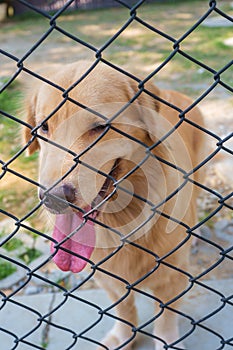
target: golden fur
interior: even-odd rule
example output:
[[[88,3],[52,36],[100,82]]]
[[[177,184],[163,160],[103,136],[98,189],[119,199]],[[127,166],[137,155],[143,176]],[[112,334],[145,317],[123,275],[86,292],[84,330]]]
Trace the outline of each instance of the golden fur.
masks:
[[[141,161],[141,166],[124,179],[119,182],[116,195],[112,182],[106,190],[106,195],[110,195],[109,201],[101,206],[97,220],[118,231],[115,233],[101,225],[95,224],[97,243],[90,260],[97,264],[106,258],[98,267],[103,270],[120,277],[120,280],[96,269],[95,276],[98,282],[108,293],[114,303],[127,293],[127,284],[133,284],[136,289],[145,290],[150,289],[157,300],[166,304],[186,289],[188,277],[177,269],[188,271],[189,252],[191,240],[186,232],[187,228],[196,225],[196,201],[199,189],[188,180],[185,184],[184,173],[189,172],[200,162],[203,145],[202,132],[184,120],[160,145],[148,149],[179,123],[179,112],[155,99],[143,91],[129,108],[112,120],[112,128],[87,152],[81,153],[102,134],[94,125],[105,120],[80,106],[87,106],[107,118],[112,118],[138,91],[138,83],[101,63],[90,74],[68,93],[69,98],[49,120],[49,132],[46,136],[39,128],[38,134],[70,149],[74,154],[81,155],[80,160],[103,172],[99,173],[79,164],[61,183],[71,183],[76,189],[75,205],[82,209],[97,196],[106,179],[102,174],[109,174],[113,170],[113,176],[119,181]],[[51,187],[74,165],[73,156],[38,138],[33,141],[29,147],[30,154],[40,147],[40,184],[47,188]],[[26,101],[27,117],[28,123],[34,127],[42,122],[64,99],[62,91],[38,81],[29,93]],[[179,337],[176,313],[166,310],[155,321],[154,335],[169,344],[176,341]],[[88,63],[80,62],[63,67],[61,72],[52,71],[47,74],[53,82],[66,89],[82,76],[88,67]],[[160,90],[150,83],[146,83],[145,88],[153,94],[182,110],[186,109],[192,102],[188,97],[177,92]],[[115,349],[132,336],[131,327],[117,321],[115,326],[102,342],[110,349]],[[137,322],[137,315],[134,303],[134,292],[132,291],[116,308],[117,316],[136,326]],[[203,124],[201,113],[197,108],[193,108],[185,117],[199,125]],[[189,176],[190,180],[200,181],[202,174],[198,171]],[[154,341],[156,350],[163,348],[164,343],[158,339]],[[27,142],[32,138],[31,131],[28,127],[24,134]],[[135,229],[151,215],[151,220],[137,230]],[[180,300],[170,303],[171,309],[179,306]],[[107,258],[120,244],[121,247],[114,256]],[[160,312],[159,302],[156,302],[156,315]],[[122,349],[132,349],[133,341]],[[133,139],[127,139],[124,133],[131,135]],[[126,242],[121,238],[128,234]],[[116,169],[112,168],[118,158]],[[77,105],[70,99],[78,101]],[[141,140],[138,144],[134,139]],[[148,274],[147,278],[140,280]],[[146,155],[150,156],[145,160]]]

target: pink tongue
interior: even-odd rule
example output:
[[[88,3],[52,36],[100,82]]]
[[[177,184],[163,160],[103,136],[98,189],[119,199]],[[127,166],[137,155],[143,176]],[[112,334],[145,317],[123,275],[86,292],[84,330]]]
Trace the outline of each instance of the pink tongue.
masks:
[[[64,271],[80,272],[86,265],[87,261],[81,258],[82,257],[89,259],[93,251],[95,244],[95,236],[94,223],[89,220],[80,228],[79,227],[84,221],[81,214],[72,213],[66,214],[61,214],[56,216],[55,226],[53,233],[53,238],[59,243],[65,239],[70,233],[78,229],[76,233],[70,238],[60,246],[71,251],[71,253],[66,252],[59,248],[53,260],[60,269]],[[56,249],[52,241],[51,248],[51,252],[54,253]],[[81,256],[79,257],[73,255],[72,252],[73,252]]]

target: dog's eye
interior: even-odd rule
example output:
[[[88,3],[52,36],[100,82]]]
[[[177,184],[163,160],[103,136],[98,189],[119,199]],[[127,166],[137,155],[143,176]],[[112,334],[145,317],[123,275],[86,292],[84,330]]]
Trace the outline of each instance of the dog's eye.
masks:
[[[49,129],[48,123],[46,122],[44,123],[43,123],[41,127],[41,131],[46,134],[48,133]]]
[[[98,124],[100,125],[97,125],[93,126],[93,127],[90,131],[92,134],[95,133],[101,132],[105,130],[106,129],[106,125]]]
[[[107,125],[99,125],[95,127],[94,130],[98,132],[101,131],[105,130],[106,126]]]

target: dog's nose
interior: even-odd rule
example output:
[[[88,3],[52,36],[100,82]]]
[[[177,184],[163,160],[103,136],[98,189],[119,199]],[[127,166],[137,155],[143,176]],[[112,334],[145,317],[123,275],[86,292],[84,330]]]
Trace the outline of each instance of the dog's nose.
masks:
[[[72,185],[66,184],[61,185],[63,186],[56,187],[49,191],[50,192],[44,192],[41,188],[39,192],[39,197],[43,202],[46,207],[51,211],[56,214],[60,214],[64,212],[69,206],[69,203],[74,203],[75,199],[75,189]]]

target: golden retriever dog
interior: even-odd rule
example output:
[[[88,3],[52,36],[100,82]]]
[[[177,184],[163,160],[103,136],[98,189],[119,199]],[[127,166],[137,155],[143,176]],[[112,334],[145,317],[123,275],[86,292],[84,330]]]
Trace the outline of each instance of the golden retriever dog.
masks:
[[[149,82],[139,86],[137,81],[100,62],[85,76],[91,65],[87,62],[77,62],[50,71],[46,76],[54,85],[39,81],[31,88],[26,101],[27,120],[31,127],[26,128],[25,133],[29,154],[38,149],[40,153],[39,178],[39,197],[54,225],[51,240],[51,254],[56,265],[62,270],[77,273],[85,268],[93,270],[98,284],[106,290],[115,307],[117,320],[113,328],[101,342],[98,349],[133,349],[135,331],[138,324],[134,298],[141,291],[153,294],[155,303],[153,336],[156,350],[163,349],[165,345],[182,346],[179,337],[177,314],[181,301],[180,297],[188,286],[189,252],[192,239],[191,228],[197,224],[196,205],[201,172],[195,169],[202,158],[203,134],[195,125],[203,125],[201,112],[195,107],[183,116],[179,114],[193,103],[189,98],[177,92],[160,90]]]

